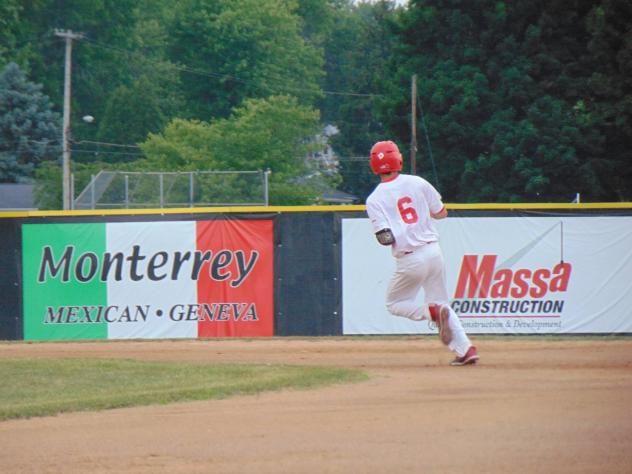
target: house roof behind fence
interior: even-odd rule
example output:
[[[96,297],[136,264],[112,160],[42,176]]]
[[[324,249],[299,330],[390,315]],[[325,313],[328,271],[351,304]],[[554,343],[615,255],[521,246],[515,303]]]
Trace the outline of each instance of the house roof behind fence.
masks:
[[[0,210],[37,210],[37,207],[34,200],[34,184],[4,183],[0,183]]]

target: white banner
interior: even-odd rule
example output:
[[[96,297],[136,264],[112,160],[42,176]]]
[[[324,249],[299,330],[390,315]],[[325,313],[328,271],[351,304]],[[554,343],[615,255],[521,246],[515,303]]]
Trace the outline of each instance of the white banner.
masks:
[[[125,255],[133,255],[134,246],[139,247],[142,243],[142,251],[148,255],[163,257],[177,252],[196,251],[196,225],[195,221],[185,222],[167,222],[109,223],[106,227],[106,250],[112,254],[121,252]],[[132,301],[150,302],[154,308],[167,308],[173,305],[174,294],[179,301],[188,304],[197,302],[197,281],[185,278],[154,280],[142,279],[135,281],[130,277],[119,280],[110,278],[107,282],[107,300],[109,305],[125,307]],[[150,325],[142,318],[132,322],[124,320],[108,324],[108,339],[132,338],[197,338],[197,321],[178,321],[165,316],[152,317]],[[183,262],[183,267],[190,271],[190,262]]]
[[[498,217],[450,218],[436,222],[446,263],[447,285],[452,307],[459,315],[467,333],[528,334],[606,333],[632,333],[632,216],[568,217]],[[342,219],[343,237],[343,334],[425,334],[435,332],[426,321],[416,322],[390,315],[385,308],[385,293],[396,264],[388,248],[377,243],[368,219]],[[424,301],[423,289],[418,297],[420,304]]]

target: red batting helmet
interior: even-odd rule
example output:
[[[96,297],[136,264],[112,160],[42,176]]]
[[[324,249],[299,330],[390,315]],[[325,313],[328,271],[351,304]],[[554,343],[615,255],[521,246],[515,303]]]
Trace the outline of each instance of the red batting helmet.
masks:
[[[402,156],[396,144],[391,141],[379,141],[372,147],[370,157],[370,163],[373,173],[378,174],[388,173],[402,170],[403,162]]]

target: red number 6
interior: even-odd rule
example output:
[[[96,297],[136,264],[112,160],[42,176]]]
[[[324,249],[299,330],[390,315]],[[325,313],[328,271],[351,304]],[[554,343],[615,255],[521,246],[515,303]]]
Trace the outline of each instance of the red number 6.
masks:
[[[409,205],[413,200],[409,197],[401,197],[397,202],[397,206],[401,216],[404,222],[408,224],[415,224],[418,220],[418,215],[413,206],[406,207],[405,205]]]

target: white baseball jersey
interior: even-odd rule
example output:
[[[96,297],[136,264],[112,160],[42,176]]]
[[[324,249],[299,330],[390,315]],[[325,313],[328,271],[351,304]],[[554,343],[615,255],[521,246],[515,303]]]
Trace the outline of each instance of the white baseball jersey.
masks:
[[[443,207],[441,196],[431,184],[421,177],[404,174],[399,174],[393,179],[379,184],[369,196],[366,201],[367,211],[375,232],[386,228],[390,228],[395,239],[392,249],[393,255],[397,257],[414,250],[427,243],[438,241],[438,234],[432,222],[431,214],[439,213]]]

